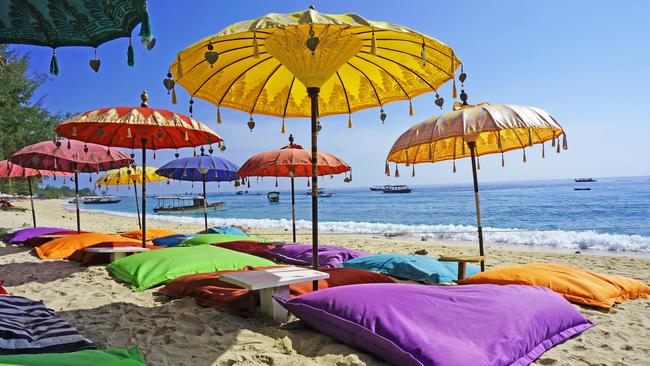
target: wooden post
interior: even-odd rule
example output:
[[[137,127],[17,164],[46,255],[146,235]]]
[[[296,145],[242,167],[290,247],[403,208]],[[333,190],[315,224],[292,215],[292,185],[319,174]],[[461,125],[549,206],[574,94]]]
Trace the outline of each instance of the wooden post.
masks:
[[[142,151],[142,184],[141,182],[142,189],[142,227],[141,231],[142,235],[141,244],[143,248],[146,248],[146,145],[147,141],[146,137],[141,139]]]
[[[477,173],[476,162],[476,143],[473,141],[467,143],[470,150],[471,156],[472,171],[474,188],[475,201],[477,224],[478,235],[479,243],[479,250],[480,256],[484,256],[484,248],[480,209],[479,190]],[[485,269],[484,260],[480,263],[482,273]],[[460,271],[459,276],[460,278]]]
[[[291,194],[292,218],[293,238],[293,242],[296,243],[296,227],[295,206],[295,189],[293,171],[291,174]]]
[[[142,229],[139,206],[137,190],[137,185],[135,180],[133,180],[133,184],[135,197],[136,209],[137,213],[138,225],[139,229]]]
[[[205,233],[207,233],[208,227],[208,222],[207,205],[206,184],[206,173],[205,171],[201,171],[202,176],[203,196],[204,219]]]
[[[33,194],[32,187],[31,176],[28,176],[27,178],[28,182],[30,198],[31,207],[33,222],[33,226],[35,227],[37,226],[33,199]]]
[[[318,270],[318,186],[317,163],[317,141],[318,109],[318,97],[320,88],[316,87],[308,87],[307,90],[311,103],[311,151],[312,173],[311,179],[312,197],[311,196],[312,204],[312,266],[314,270]],[[314,292],[318,290],[318,281],[313,281],[312,287]]]
[[[80,211],[79,206],[80,202],[79,191],[78,178],[78,174],[75,170],[74,174],[75,186],[76,207],[76,211],[77,219],[76,217],[77,223],[77,233],[80,233]]]

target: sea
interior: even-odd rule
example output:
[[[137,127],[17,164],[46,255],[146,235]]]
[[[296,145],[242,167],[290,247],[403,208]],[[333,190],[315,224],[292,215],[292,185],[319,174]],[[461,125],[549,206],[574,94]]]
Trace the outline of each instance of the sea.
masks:
[[[497,245],[510,246],[650,254],[650,177],[630,177],[598,178],[596,182],[578,183],[572,179],[560,180],[482,183],[480,193],[485,242]],[[446,185],[411,186],[414,192],[407,194],[389,194],[371,191],[367,188],[326,189],[333,197],[319,199],[319,230],[323,232],[357,234],[377,234],[389,236],[410,236],[448,241],[477,241],[473,188],[471,184],[450,184]],[[210,226],[239,225],[258,229],[291,230],[291,197],[289,191],[281,191],[280,203],[269,203],[265,192],[251,191],[239,196],[232,193],[208,194],[208,202],[225,201],[224,210],[208,212]],[[296,191],[297,230],[311,230],[311,199],[305,186]],[[83,210],[102,211],[135,218],[135,202],[133,196],[125,196],[119,204],[87,207]],[[203,223],[203,212],[178,215],[152,213],[157,200],[151,197],[148,201],[147,216],[181,223],[185,222]],[[590,190],[575,190],[575,188],[590,188]]]

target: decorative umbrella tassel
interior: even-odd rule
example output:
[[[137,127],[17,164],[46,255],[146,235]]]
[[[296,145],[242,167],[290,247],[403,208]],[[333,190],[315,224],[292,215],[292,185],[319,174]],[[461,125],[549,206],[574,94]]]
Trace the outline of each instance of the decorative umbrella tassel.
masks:
[[[130,139],[132,138],[132,135],[130,127],[127,127],[127,132],[126,137]]]
[[[135,63],[134,58],[134,51],[131,38],[129,38],[129,45],[127,51],[127,62],[128,66],[134,66]]]
[[[275,187],[278,187],[278,181],[277,176],[275,182]]]
[[[414,114],[413,105],[412,107],[412,102],[409,98],[409,116],[413,116]]]
[[[247,179],[247,187],[250,188],[250,179]]]
[[[526,163],[527,161],[525,149],[523,149],[523,163]]]
[[[546,144],[542,143],[542,159],[546,158],[545,157],[545,145]]]
[[[153,155],[153,159],[156,160],[156,152],[154,149]]]
[[[310,187],[310,178],[307,178],[307,187]]]
[[[386,161],[385,166],[385,174],[386,176],[390,176],[390,170],[389,166],[388,161]]]
[[[349,177],[349,182],[352,182],[352,173],[350,170]]]
[[[452,49],[451,56],[451,70],[450,70],[452,75],[455,74],[455,55],[453,50]],[[455,76],[453,80],[452,93],[452,98],[456,99],[457,98],[457,94],[456,81]]]
[[[258,43],[256,35],[256,33],[254,30],[253,35],[253,57],[257,59],[260,55]]]
[[[395,172],[394,176],[395,178],[399,178],[400,174],[399,176],[398,166],[396,163],[395,168]]]
[[[453,173],[456,173],[456,167],[455,160],[453,160],[452,165],[453,169]]]
[[[196,149],[195,147],[193,151],[193,156],[196,157],[197,156]]]
[[[192,96],[189,102],[189,111],[191,117],[193,113],[193,105],[194,103],[193,98]]]
[[[502,167],[505,167],[505,164],[504,155],[505,154],[501,153],[501,163]]]
[[[423,38],[422,40],[421,57],[423,66],[426,66],[426,59],[425,42]]]
[[[144,13],[143,13],[141,25],[140,30],[138,35],[141,37],[142,42],[145,46],[151,41],[153,37],[152,36],[150,24],[149,17],[147,9],[147,4],[145,0],[144,5]]]
[[[220,111],[220,107],[217,107],[217,124],[221,124],[222,122],[221,114]]]
[[[532,133],[531,129],[528,129],[528,146],[531,147],[533,146],[533,142]]]
[[[377,49],[376,39],[375,34],[373,29],[371,39],[371,54],[376,56],[378,54]]]
[[[556,153],[560,153],[560,145],[558,142],[556,145]]]
[[[353,125],[352,122],[351,115],[349,115],[348,123],[347,127],[350,129],[351,129]]]
[[[285,120],[283,118],[282,123],[281,130],[281,134],[285,134],[286,132]]]
[[[56,55],[56,51],[54,48],[52,51],[52,56],[50,64],[50,73],[53,75],[59,75],[59,70],[58,61]]]
[[[178,55],[177,58],[177,65],[176,76],[177,80],[182,78],[183,76],[183,70],[182,68],[180,55]]]
[[[67,149],[71,149],[71,144],[69,139],[67,142]]]
[[[457,92],[456,81],[454,78],[453,82],[452,91],[452,98],[456,99],[457,97]]]
[[[92,177],[89,173],[89,182],[92,182]]]
[[[415,177],[415,165],[414,163],[412,169],[412,173],[411,177]]]
[[[568,144],[566,136],[566,133],[564,133],[563,136],[563,141],[562,146],[563,144],[563,149],[566,150],[568,149]]]
[[[176,93],[175,88],[172,88],[171,97],[172,95],[172,104],[175,105],[177,104],[177,97]]]

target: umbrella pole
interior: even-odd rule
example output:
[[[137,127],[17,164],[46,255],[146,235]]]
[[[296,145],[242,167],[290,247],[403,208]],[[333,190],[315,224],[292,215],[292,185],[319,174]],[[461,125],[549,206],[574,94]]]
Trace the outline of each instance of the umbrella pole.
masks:
[[[147,139],[143,138],[141,139],[142,151],[142,227],[141,231],[142,235],[142,247],[145,248],[146,246],[146,147]]]
[[[202,177],[203,195],[203,199],[204,219],[205,233],[207,233],[208,229],[208,221],[207,206],[206,185],[206,173],[202,173]]]
[[[296,243],[296,229],[295,208],[295,191],[294,178],[292,174],[291,179],[291,196],[292,214],[292,218],[293,238],[293,242]]]
[[[311,103],[311,152],[312,174],[311,173],[312,202],[312,266],[314,270],[318,270],[318,187],[317,164],[317,142],[318,108],[318,97],[320,88],[316,87],[308,87],[307,90]],[[318,291],[318,281],[313,281],[313,291]]]
[[[479,244],[479,252],[481,256],[484,256],[484,252],[483,233],[482,229],[480,209],[479,190],[477,173],[476,162],[476,143],[473,141],[467,143],[470,150],[471,155],[471,159],[473,180],[475,200],[476,212],[478,234]],[[481,271],[485,270],[484,259],[481,263]]]
[[[140,216],[139,204],[138,200],[137,187],[135,180],[133,182],[135,198],[136,208],[138,223],[139,230],[140,229],[142,229],[141,221]]]
[[[28,176],[27,178],[28,182],[30,198],[31,208],[32,211],[33,225],[35,227],[37,226],[33,199],[33,193],[32,189],[31,176]]]
[[[74,173],[75,187],[76,206],[77,224],[77,233],[80,233],[80,214],[79,203],[80,199],[79,195],[78,174],[77,172]]]

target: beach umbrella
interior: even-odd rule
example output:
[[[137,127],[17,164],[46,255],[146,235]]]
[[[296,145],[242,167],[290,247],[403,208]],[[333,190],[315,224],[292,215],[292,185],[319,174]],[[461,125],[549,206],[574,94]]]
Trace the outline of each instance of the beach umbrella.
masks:
[[[145,170],[143,175],[142,167],[130,166],[112,170],[107,172],[95,181],[95,185],[98,187],[105,186],[133,185],[138,221],[138,227],[141,228],[140,214],[137,190],[137,184],[141,184],[145,180],[149,182],[163,181],[168,179],[155,173],[157,168],[149,166]],[[143,180],[143,176],[147,178]]]
[[[552,146],[559,154],[561,147],[567,149],[566,133],[555,118],[545,111],[538,108],[514,105],[489,105],[484,103],[480,105],[457,105],[456,110],[432,117],[410,128],[396,140],[387,156],[387,161],[412,166],[412,176],[415,176],[415,165],[421,163],[430,163],[448,160],[453,160],[453,171],[456,172],[455,159],[467,157],[471,158],[476,210],[476,216],[480,255],[484,256],[483,237],[480,208],[478,177],[477,171],[480,167],[478,156],[490,154],[501,154],[502,166],[505,166],[504,153],[511,150],[519,149],[523,150],[523,162],[526,162],[526,148],[538,144],[542,144],[542,158],[545,158],[545,143],[551,141]],[[399,176],[397,165],[395,166],[395,176]],[[484,270],[484,262],[481,262],[481,270]],[[390,174],[387,162],[386,173]],[[558,141],[562,136],[562,142]]]
[[[207,208],[206,181],[214,182],[233,181],[237,180],[237,172],[239,168],[237,165],[226,159],[213,156],[204,155],[202,150],[201,156],[182,158],[170,161],[158,169],[156,173],[162,176],[176,180],[189,181],[201,181],[203,188],[203,202],[205,230],[207,231],[208,227],[207,218]]]
[[[23,0],[19,1],[3,1],[0,5],[0,44],[22,44],[52,47],[52,57],[50,63],[50,74],[58,75],[59,69],[56,53],[57,48],[67,46],[85,46],[94,48],[94,58],[89,61],[89,65],[95,72],[99,72],[100,64],[96,49],[103,43],[119,38],[128,37],[127,62],[129,66],[134,66],[134,53],[131,37],[131,33],[137,24],[141,24],[139,35],[143,44],[148,49],[154,48],[155,40],[151,34],[146,0],[96,0],[92,1],[80,0]]]
[[[98,173],[98,172],[130,165],[133,161],[128,155],[117,149],[95,144],[72,140],[65,141],[43,141],[23,148],[11,156],[9,161],[27,168],[41,169],[73,173],[74,177],[76,197],[77,231],[80,232],[78,173]]]
[[[84,141],[117,147],[123,147],[142,150],[142,195],[142,246],[146,248],[146,149],[154,150],[153,158],[156,158],[155,150],[170,148],[177,149],[218,143],[223,150],[222,138],[205,125],[187,116],[162,109],[148,108],[148,94],[144,90],[141,96],[142,102],[140,107],[118,107],[97,109],[76,115],[58,125],[56,131],[59,135]]]
[[[348,127],[352,125],[351,112],[380,106],[379,117],[383,123],[387,116],[382,107],[387,103],[399,100],[409,100],[422,93],[435,92],[445,82],[453,79],[460,62],[451,48],[437,40],[402,26],[369,20],[355,14],[330,15],[320,13],[312,7],[305,11],[289,14],[269,14],[257,19],[237,23],[182,50],[171,65],[164,83],[175,100],[175,84],[179,84],[191,94],[190,107],[195,96],[217,105],[217,121],[220,122],[220,107],[225,106],[244,111],[251,115],[247,124],[252,131],[255,125],[253,114],[283,117],[282,132],[285,117],[311,117],[312,185],[312,222],[313,266],[317,267],[318,228],[317,171],[317,132],[320,128],[319,117],[335,114],[349,114]],[[437,94],[436,104],[441,106],[444,100]],[[459,80],[464,80],[466,76],[463,72]]]
[[[306,150],[300,145],[294,143],[294,137],[289,135],[289,144],[277,150],[266,151],[256,154],[251,157],[242,165],[237,174],[241,177],[262,176],[271,176],[276,177],[276,187],[277,185],[277,177],[291,177],[291,196],[292,214],[293,242],[296,242],[295,203],[295,190],[294,181],[295,177],[311,177],[311,153]],[[321,176],[338,174],[350,171],[351,167],[345,162],[339,158],[329,153],[320,151],[317,156],[317,175]],[[349,178],[345,177],[347,182],[351,181],[351,173]]]
[[[32,183],[31,178],[34,177],[61,176],[72,176],[72,173],[47,170],[24,168],[7,160],[2,160],[0,163],[0,178],[12,179],[15,178],[26,178],[28,183],[33,222],[33,226],[37,228],[36,222],[36,218],[33,199]]]

